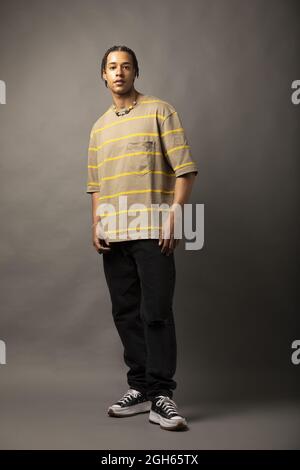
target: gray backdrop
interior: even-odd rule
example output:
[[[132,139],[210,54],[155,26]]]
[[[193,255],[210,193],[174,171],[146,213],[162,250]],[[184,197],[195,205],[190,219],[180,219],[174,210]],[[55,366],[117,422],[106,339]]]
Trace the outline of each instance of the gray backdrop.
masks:
[[[0,106],[1,194],[1,303],[0,336],[7,348],[7,365],[0,365],[1,449],[59,448],[138,449],[296,448],[300,444],[299,393],[300,368],[291,363],[291,342],[300,338],[296,292],[299,198],[298,181],[300,135],[299,130],[300,105],[291,104],[291,82],[300,78],[299,2],[282,0],[195,0],[109,1],[92,0],[0,1],[0,79],[7,83],[7,103]],[[177,282],[174,303],[178,345],[177,389],[173,397],[191,425],[188,433],[168,433],[149,423],[145,414],[117,421],[106,416],[106,408],[127,390],[126,371],[121,344],[112,320],[110,300],[102,266],[102,258],[91,245],[91,197],[85,193],[88,137],[92,125],[113,101],[100,78],[100,62],[107,48],[122,43],[136,51],[141,75],[135,82],[136,90],[168,100],[180,113],[199,171],[190,201],[205,205],[205,245],[201,251],[186,251],[182,242],[176,251]]]

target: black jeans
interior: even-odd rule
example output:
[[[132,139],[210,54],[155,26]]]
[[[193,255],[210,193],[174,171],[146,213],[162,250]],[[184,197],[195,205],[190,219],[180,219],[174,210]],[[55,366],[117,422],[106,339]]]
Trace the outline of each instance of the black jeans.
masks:
[[[124,360],[129,369],[127,373],[127,380],[129,386],[146,394],[150,400],[157,394],[167,395],[172,399],[173,391],[178,384],[172,379],[176,369],[177,346],[173,310],[173,298],[176,276],[174,252],[168,255],[161,253],[161,248],[158,244],[158,239],[139,239],[114,242],[110,243],[111,251],[103,254],[103,267],[112,303],[112,313],[115,324],[124,348]]]

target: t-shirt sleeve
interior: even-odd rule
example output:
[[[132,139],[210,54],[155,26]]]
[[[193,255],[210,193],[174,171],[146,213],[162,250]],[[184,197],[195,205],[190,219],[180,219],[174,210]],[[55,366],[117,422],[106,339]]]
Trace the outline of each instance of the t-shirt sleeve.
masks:
[[[197,163],[192,158],[190,146],[188,143],[182,124],[181,119],[176,111],[174,111],[166,117],[160,126],[161,140],[164,153],[169,164],[174,171],[176,177],[188,173],[193,172],[198,173]]]
[[[95,138],[95,134],[91,131],[88,149],[87,168],[87,178],[86,193],[100,192],[100,186],[98,166],[97,151],[97,143]]]

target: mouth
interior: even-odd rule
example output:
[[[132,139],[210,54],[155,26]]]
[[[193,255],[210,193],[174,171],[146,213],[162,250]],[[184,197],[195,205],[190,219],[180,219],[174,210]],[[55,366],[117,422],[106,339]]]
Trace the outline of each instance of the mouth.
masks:
[[[120,80],[121,81],[116,81],[115,84],[117,85],[121,85],[125,83],[124,81]]]

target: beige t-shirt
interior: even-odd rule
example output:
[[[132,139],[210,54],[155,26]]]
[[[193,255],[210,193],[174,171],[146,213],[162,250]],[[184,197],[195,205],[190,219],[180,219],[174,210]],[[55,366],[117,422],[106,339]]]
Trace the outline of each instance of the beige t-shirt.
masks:
[[[192,159],[190,148],[179,116],[174,107],[169,103],[151,95],[139,95],[135,106],[129,113],[122,116],[117,116],[111,105],[105,113],[99,117],[92,127],[88,151],[88,177],[86,193],[99,192],[99,215],[107,237],[110,242],[135,239],[158,238],[162,220],[159,214],[172,204],[174,196],[175,177],[191,172],[198,173],[197,163]],[[164,203],[168,205],[163,208]]]

